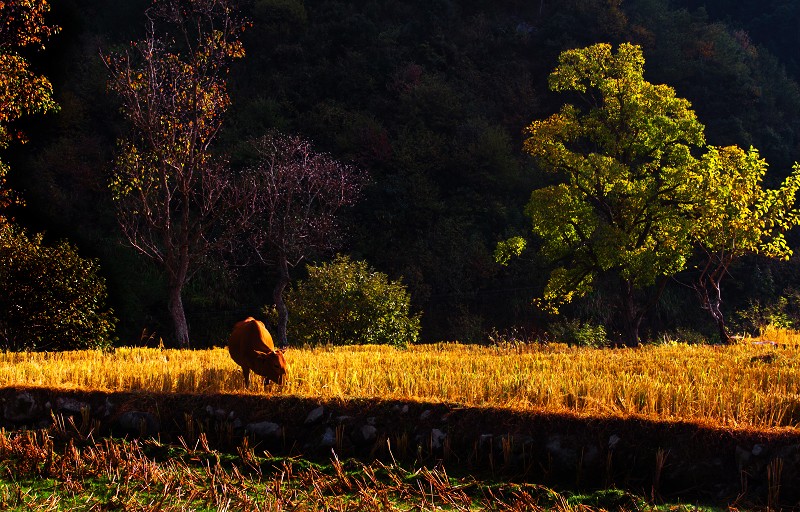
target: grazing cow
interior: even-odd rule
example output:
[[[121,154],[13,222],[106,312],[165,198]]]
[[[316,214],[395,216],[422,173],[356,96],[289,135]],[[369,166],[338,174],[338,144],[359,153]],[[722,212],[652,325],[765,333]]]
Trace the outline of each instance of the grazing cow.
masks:
[[[262,322],[250,317],[237,323],[234,327],[229,340],[228,349],[233,360],[242,367],[246,387],[249,387],[249,376],[251,369],[255,374],[263,376],[265,380],[275,382],[279,385],[283,383],[287,369],[286,363],[282,350],[276,350],[271,336]]]

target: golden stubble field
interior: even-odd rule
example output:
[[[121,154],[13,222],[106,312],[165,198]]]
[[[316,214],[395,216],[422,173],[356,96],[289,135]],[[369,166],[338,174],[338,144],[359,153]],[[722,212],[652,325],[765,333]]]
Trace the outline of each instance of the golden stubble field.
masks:
[[[750,341],[731,346],[669,344],[630,349],[591,349],[552,345],[511,345],[487,347],[449,343],[414,346],[404,350],[381,346],[324,347],[288,350],[287,357],[290,367],[289,382],[283,386],[265,386],[259,377],[245,391],[241,373],[224,348],[201,350],[166,350],[142,348],[117,348],[114,352],[80,351],[57,353],[0,353],[0,386],[113,391],[142,391],[217,394],[248,393],[334,399],[375,398],[442,402],[475,407],[495,407],[607,417],[638,417],[666,420],[684,420],[727,428],[794,429],[800,425],[800,349],[793,346],[755,345]]]

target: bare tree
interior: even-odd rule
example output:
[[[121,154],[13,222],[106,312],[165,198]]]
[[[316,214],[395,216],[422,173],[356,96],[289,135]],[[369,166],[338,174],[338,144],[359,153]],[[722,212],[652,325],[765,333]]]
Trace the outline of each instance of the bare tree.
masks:
[[[337,221],[337,213],[344,207],[353,205],[366,181],[366,173],[355,167],[341,163],[327,154],[315,152],[309,142],[300,137],[271,133],[253,142],[259,158],[250,170],[256,190],[255,209],[259,212],[254,218],[252,241],[258,255],[263,263],[276,266],[278,278],[272,294],[279,316],[276,337],[280,346],[287,346],[288,311],[283,299],[283,293],[290,281],[289,268],[295,266],[314,252],[330,252],[339,245],[341,231]]]
[[[228,246],[241,223],[231,220],[247,202],[240,187],[233,186],[225,162],[212,156],[211,147],[219,131],[230,101],[226,86],[226,77],[231,61],[245,54],[239,38],[246,24],[235,15],[233,0],[157,0],[146,12],[147,32],[145,39],[132,43],[128,51],[112,53],[103,57],[110,74],[109,88],[122,99],[122,111],[132,127],[129,136],[121,141],[110,186],[117,204],[119,224],[129,243],[141,253],[156,262],[167,274],[168,306],[178,346],[189,346],[189,337],[182,299],[182,288],[213,251]]]

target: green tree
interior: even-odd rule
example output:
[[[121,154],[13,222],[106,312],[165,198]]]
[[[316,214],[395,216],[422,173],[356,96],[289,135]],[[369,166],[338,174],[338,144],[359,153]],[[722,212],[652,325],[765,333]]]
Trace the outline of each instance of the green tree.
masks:
[[[212,155],[212,148],[230,101],[226,86],[226,78],[231,61],[245,55],[240,36],[245,24],[235,16],[233,3],[227,0],[158,0],[146,12],[148,20],[147,37],[132,44],[131,51],[110,54],[105,60],[110,73],[109,87],[121,97],[124,114],[133,128],[131,135],[121,142],[111,186],[118,209],[118,220],[125,236],[132,246],[160,266],[167,274],[168,306],[178,346],[189,346],[189,335],[182,297],[183,287],[214,251],[233,246],[232,240],[242,224],[241,219],[231,218],[246,201],[239,187],[233,186],[227,165]]]
[[[542,252],[554,267],[539,304],[557,311],[558,307],[590,291],[600,276],[607,276],[618,285],[620,327],[627,345],[640,343],[639,329],[646,312],[657,302],[667,278],[683,269],[692,251],[691,224],[698,208],[703,177],[691,151],[704,145],[703,129],[686,99],[677,98],[672,87],[651,84],[643,78],[644,60],[640,47],[623,43],[614,54],[610,44],[597,44],[590,47],[565,51],[559,56],[559,64],[548,79],[551,90],[571,93],[580,103],[565,105],[560,112],[528,126],[524,148],[545,172],[552,174],[558,183],[534,190],[526,209],[533,222],[533,232],[543,240]]]
[[[722,342],[730,341],[721,307],[722,301],[721,281],[728,273],[731,264],[742,257],[749,254],[781,259],[788,259],[792,252],[783,233],[800,223],[800,217],[795,207],[797,193],[800,188],[800,165],[795,164],[793,171],[779,189],[763,189],[762,182],[768,165],[753,148],[746,152],[735,146],[721,148],[713,147],[703,156],[701,164],[706,170],[708,195],[703,205],[703,213],[694,225],[693,233],[701,258],[692,284],[703,309],[707,310],[715,322]]]
[[[307,266],[308,277],[298,283],[297,288],[289,291],[286,296],[286,303],[294,318],[293,329],[296,342],[312,344],[329,343],[337,345],[366,344],[383,344],[402,346],[418,341],[420,326],[419,314],[410,314],[410,297],[404,285],[398,281],[390,281],[386,275],[376,271],[363,261],[352,261],[348,256],[338,256],[332,263]]]
[[[0,227],[0,344],[3,349],[20,350],[62,350],[106,347],[111,344],[116,321],[105,303],[107,295],[105,281],[99,274],[99,268],[96,261],[81,258],[74,247],[64,241],[49,246],[44,244],[41,235],[29,236],[24,230],[4,222]]]

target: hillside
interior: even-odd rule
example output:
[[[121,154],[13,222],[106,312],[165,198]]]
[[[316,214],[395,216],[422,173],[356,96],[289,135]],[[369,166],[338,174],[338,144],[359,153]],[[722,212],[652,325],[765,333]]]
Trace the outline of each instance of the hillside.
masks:
[[[535,255],[503,269],[491,258],[497,241],[528,232],[528,220],[522,212],[531,191],[545,180],[521,151],[522,130],[530,121],[552,114],[565,99],[547,90],[546,81],[560,51],[601,41],[642,44],[647,62],[646,78],[655,83],[667,83],[691,101],[711,143],[758,147],[768,161],[774,181],[783,177],[800,151],[800,92],[785,44],[786,31],[766,32],[758,28],[787,8],[778,2],[758,4],[760,17],[744,25],[744,7],[726,16],[710,5],[705,12],[689,1],[683,9],[666,0],[530,2],[379,1],[257,0],[243,3],[243,12],[253,23],[244,38],[246,54],[229,76],[233,102],[217,152],[229,154],[235,169],[249,162],[245,141],[272,128],[307,136],[322,150],[369,170],[371,183],[357,207],[347,214],[348,236],[342,250],[407,283],[415,309],[423,312],[423,339],[481,341],[492,331],[517,326],[536,334],[550,321],[531,306],[530,299],[541,292],[547,270]],[[123,339],[136,339],[143,330],[169,332],[160,274],[122,245],[106,184],[117,140],[124,132],[116,99],[106,92],[106,71],[99,53],[126,44],[143,31],[145,1],[110,5],[97,1],[55,0],[52,20],[64,28],[35,63],[53,80],[60,113],[24,122],[32,143],[12,148],[11,185],[22,192],[28,204],[16,217],[52,239],[69,237],[85,255],[99,257]],[[272,270],[252,264],[230,277],[214,265],[189,285],[184,300],[194,338],[209,344],[224,338],[233,322],[271,303]],[[795,266],[749,261],[734,274],[736,290],[726,308],[746,319],[754,304],[793,313],[778,303],[798,286]],[[653,332],[681,329],[705,330],[702,313],[681,286],[675,285],[649,329]],[[601,318],[596,296],[568,313],[585,318]],[[303,277],[302,264],[293,275]]]

